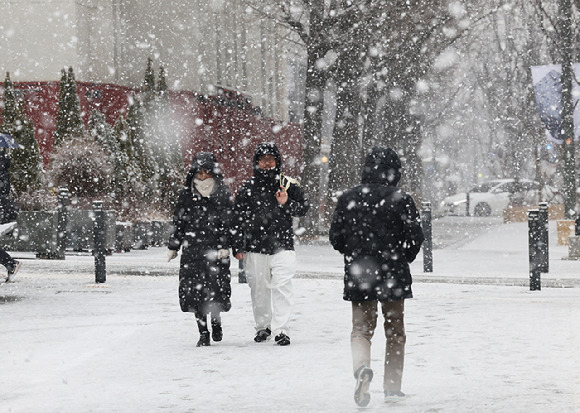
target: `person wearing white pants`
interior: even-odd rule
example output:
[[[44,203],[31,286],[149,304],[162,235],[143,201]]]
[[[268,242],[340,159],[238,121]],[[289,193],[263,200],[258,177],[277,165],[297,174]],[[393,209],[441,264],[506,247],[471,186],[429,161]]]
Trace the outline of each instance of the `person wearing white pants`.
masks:
[[[247,253],[244,262],[247,280],[250,287],[253,311],[257,331],[270,330],[276,337],[282,334],[289,336],[289,324],[293,302],[292,278],[295,274],[295,251],[285,250],[272,255],[256,253]]]
[[[257,146],[253,160],[254,174],[253,178],[245,182],[238,192],[234,205],[234,232],[232,244],[234,256],[239,260],[244,260],[244,267],[251,294],[256,333],[253,341],[260,342],[268,341],[273,331],[277,345],[285,346],[290,344],[289,329],[288,325],[291,315],[293,298],[292,287],[292,279],[295,274],[295,254],[293,240],[292,217],[305,215],[310,205],[297,181],[283,175],[281,171],[281,155],[276,145],[268,141]]]

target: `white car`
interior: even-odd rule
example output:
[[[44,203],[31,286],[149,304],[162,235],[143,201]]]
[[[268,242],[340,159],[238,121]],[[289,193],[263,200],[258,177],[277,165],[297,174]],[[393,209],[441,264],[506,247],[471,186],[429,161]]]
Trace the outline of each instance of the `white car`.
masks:
[[[525,179],[516,180],[514,179],[498,179],[481,184],[473,188],[469,192],[469,215],[474,216],[482,216],[501,215],[504,209],[511,205],[537,205],[539,201],[538,197],[540,185],[538,182]],[[447,197],[442,201],[441,206],[444,213],[450,215],[466,215],[467,203],[467,197],[465,192]],[[563,203],[563,198],[559,191],[551,186],[545,185],[543,189],[542,201],[548,202],[552,204],[557,203]]]

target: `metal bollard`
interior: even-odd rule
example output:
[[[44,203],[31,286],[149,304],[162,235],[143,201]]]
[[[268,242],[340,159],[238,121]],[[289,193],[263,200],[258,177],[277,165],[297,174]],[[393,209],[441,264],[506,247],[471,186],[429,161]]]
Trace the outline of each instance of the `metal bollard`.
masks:
[[[247,280],[244,268],[243,261],[244,260],[240,260],[238,261],[239,267],[238,277],[239,283],[247,283]]]
[[[103,209],[103,201],[93,201],[93,208],[94,215],[93,222],[93,243],[94,245],[93,254],[95,258],[95,283],[106,283],[105,241],[105,213]]]
[[[545,273],[549,272],[549,223],[548,208],[548,202],[540,202],[539,205],[539,217],[540,221],[539,225],[540,235],[539,241],[540,257],[540,272]]]
[[[540,275],[541,271],[541,262],[539,242],[540,238],[540,230],[541,222],[539,210],[534,209],[532,210],[528,210],[528,229],[529,251],[529,265],[530,287],[530,291],[541,290],[541,279]]]
[[[466,216],[470,217],[470,196],[469,192],[466,192]]]
[[[67,243],[67,229],[69,218],[69,192],[67,188],[61,187],[58,192],[57,222],[57,233],[55,259],[59,259],[64,260]]]
[[[424,237],[425,239],[423,243],[423,272],[433,272],[432,240],[432,217],[431,202],[422,202],[422,210],[421,221]]]

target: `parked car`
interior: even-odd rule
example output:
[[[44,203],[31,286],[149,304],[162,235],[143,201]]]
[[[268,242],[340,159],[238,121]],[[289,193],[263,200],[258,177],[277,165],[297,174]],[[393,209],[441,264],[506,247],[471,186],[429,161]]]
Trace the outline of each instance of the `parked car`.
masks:
[[[539,193],[540,185],[538,182],[525,179],[516,180],[514,179],[499,179],[477,185],[469,191],[469,213],[473,216],[482,216],[501,215],[504,209],[511,205],[537,205],[539,201]],[[441,204],[441,208],[444,214],[451,215],[466,215],[466,211],[467,197],[465,191],[445,198]],[[559,190],[551,186],[545,185],[542,192],[542,200],[552,204],[557,203],[562,203],[563,199]]]

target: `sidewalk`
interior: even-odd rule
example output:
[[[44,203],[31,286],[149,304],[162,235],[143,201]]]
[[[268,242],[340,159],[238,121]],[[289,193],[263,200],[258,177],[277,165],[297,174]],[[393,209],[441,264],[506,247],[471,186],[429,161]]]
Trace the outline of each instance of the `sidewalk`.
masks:
[[[503,224],[492,228],[471,241],[448,248],[433,250],[433,273],[423,273],[423,253],[421,252],[411,267],[414,280],[418,282],[441,282],[478,283],[497,285],[529,286],[528,223],[517,223]],[[568,257],[568,247],[557,245],[556,221],[549,221],[549,272],[541,274],[542,287],[580,287],[580,261],[562,259]]]
[[[522,286],[529,286],[528,230],[527,223],[512,223],[508,224],[490,226],[488,230],[481,230],[476,238],[468,241],[461,240],[456,244],[433,250],[433,273],[423,272],[423,250],[411,266],[414,282],[442,282]],[[147,250],[133,250],[128,253],[118,253],[106,257],[107,276],[126,275],[175,276],[179,269],[179,257],[171,262],[167,262],[166,247],[155,247]],[[296,244],[297,260],[297,276],[303,278],[320,278],[343,279],[343,257],[329,245],[328,238],[322,238],[311,244]],[[580,287],[580,261],[562,259],[568,256],[567,246],[557,246],[556,221],[550,221],[549,229],[550,251],[549,272],[541,275],[542,287]],[[94,258],[88,253],[76,253],[68,252],[64,261],[35,259],[33,253],[13,252],[13,256],[24,260],[21,272],[42,274],[53,273],[71,273],[86,274],[88,280],[94,277]],[[237,276],[239,262],[232,257],[231,262],[232,275]]]
[[[423,272],[423,250],[419,254],[415,262],[410,265],[414,283],[435,282],[523,286],[529,286],[528,223],[512,223],[509,224],[490,225],[489,229],[479,229],[477,236],[473,239],[467,240],[460,239],[445,248],[433,250],[433,273]],[[336,277],[342,279],[343,271],[342,257],[328,243],[322,240],[313,245],[297,245],[298,272],[302,277]],[[557,246],[556,221],[549,221],[549,272],[541,274],[542,286],[559,288],[566,287],[580,287],[580,261],[564,260],[568,255],[568,246]],[[441,234],[434,233],[434,243]]]
[[[223,315],[224,340],[205,348],[195,348],[198,336],[192,315],[180,312],[177,296],[178,261],[167,263],[165,247],[107,256],[107,283],[95,285],[93,257],[89,255],[68,255],[64,261],[26,260],[14,283],[0,284],[0,312],[2,319],[0,339],[0,412],[28,413],[59,412],[231,412],[282,411],[290,413],[315,412],[359,412],[352,398],[353,384],[349,343],[351,307],[342,300],[342,259],[327,243],[297,246],[299,277],[294,281],[295,305],[290,334],[293,344],[287,347],[252,342],[254,332],[249,287],[232,278],[232,310]],[[421,260],[413,265],[415,298],[406,302],[407,348],[403,389],[409,397],[395,406],[382,403],[382,367],[384,338],[378,331],[373,341],[372,366],[376,375],[371,387],[370,411],[479,413],[500,412],[511,413],[580,412],[580,288],[545,288],[531,293],[527,287],[527,250],[515,241],[527,233],[521,225],[496,226],[466,244],[434,251],[434,274],[423,274]],[[576,268],[580,262],[560,260],[566,247],[555,247],[551,251],[551,273],[541,277],[575,283],[580,273]],[[522,286],[507,286],[515,279]]]

